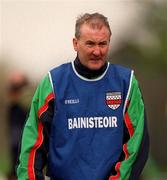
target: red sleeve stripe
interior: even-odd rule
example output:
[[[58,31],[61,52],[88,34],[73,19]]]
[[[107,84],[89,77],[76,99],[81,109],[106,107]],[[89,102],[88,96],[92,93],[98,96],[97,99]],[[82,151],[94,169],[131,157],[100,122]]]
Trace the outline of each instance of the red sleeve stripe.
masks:
[[[39,121],[38,126],[38,136],[36,141],[33,147],[30,152],[28,163],[28,176],[30,180],[35,180],[34,164],[35,159],[35,155],[37,150],[41,145],[43,141],[43,127],[42,122]],[[51,100],[54,98],[54,94],[52,93],[50,93],[46,98],[45,103],[38,111],[38,118],[39,120],[41,116],[48,108],[48,104],[50,101]]]
[[[118,180],[118,179],[120,176],[120,168],[121,162],[118,162],[115,167],[115,169],[117,172],[118,173],[114,176],[110,176],[109,180]]]
[[[125,123],[129,133],[130,137],[132,137],[134,133],[134,129],[130,118],[128,112],[126,112],[125,115]],[[115,169],[117,172],[118,173],[114,176],[110,176],[109,180],[118,180],[118,179],[120,176],[120,170],[121,162],[118,162],[115,167]],[[123,149],[125,156],[125,160],[128,159],[129,155],[129,153],[127,147],[127,143],[123,145]],[[128,103],[127,103],[128,105],[130,104]]]
[[[129,133],[130,137],[132,137],[134,133],[134,129],[130,118],[128,112],[126,112],[125,115],[125,123]]]
[[[28,164],[28,176],[30,180],[35,180],[35,176],[34,167],[35,154],[37,150],[41,145],[43,141],[43,126],[41,122],[39,122],[38,127],[38,136],[36,142],[31,150],[29,157]]]
[[[47,97],[45,101],[45,104],[39,109],[38,114],[39,119],[43,113],[47,110],[49,101],[53,99],[54,97],[54,93],[50,93]]]
[[[127,143],[123,145],[123,149],[125,156],[125,160],[128,159],[129,155],[127,147]]]

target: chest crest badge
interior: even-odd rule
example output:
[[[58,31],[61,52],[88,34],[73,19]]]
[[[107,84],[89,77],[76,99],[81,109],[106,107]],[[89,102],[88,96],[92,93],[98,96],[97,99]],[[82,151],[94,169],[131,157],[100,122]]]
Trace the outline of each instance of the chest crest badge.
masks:
[[[106,95],[106,103],[108,106],[110,108],[114,110],[116,110],[120,106],[122,101],[121,92],[107,92]]]

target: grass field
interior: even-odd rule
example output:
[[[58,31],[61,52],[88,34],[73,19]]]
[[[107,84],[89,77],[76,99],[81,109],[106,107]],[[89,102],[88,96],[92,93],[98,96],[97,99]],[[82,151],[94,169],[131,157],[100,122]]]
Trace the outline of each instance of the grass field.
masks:
[[[4,177],[8,174],[10,166],[10,161],[9,154],[7,153],[0,153],[0,180],[5,180],[6,178]]]

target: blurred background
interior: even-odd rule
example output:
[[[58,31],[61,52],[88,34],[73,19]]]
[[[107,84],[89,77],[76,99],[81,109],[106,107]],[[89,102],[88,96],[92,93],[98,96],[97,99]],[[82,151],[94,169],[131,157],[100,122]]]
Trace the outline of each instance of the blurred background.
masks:
[[[18,143],[19,143],[23,125],[25,121],[32,97],[39,81],[45,76],[48,70],[64,62],[72,61],[76,55],[72,46],[72,39],[74,36],[74,29],[76,17],[81,14],[87,12],[91,13],[95,12],[99,12],[108,17],[113,34],[111,40],[111,49],[109,55],[109,60],[113,63],[120,64],[134,69],[137,79],[139,80],[145,103],[147,113],[150,137],[151,143],[150,156],[142,176],[142,180],[167,180],[167,139],[167,44],[167,0],[75,0],[1,0],[0,3],[0,97],[0,174],[0,180],[13,179],[13,173],[11,169],[16,158]]]

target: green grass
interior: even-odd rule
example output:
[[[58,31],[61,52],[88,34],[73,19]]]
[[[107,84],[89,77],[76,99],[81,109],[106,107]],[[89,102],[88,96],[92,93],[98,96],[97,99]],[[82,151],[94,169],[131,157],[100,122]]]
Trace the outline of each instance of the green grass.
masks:
[[[8,174],[10,167],[10,159],[8,154],[6,153],[0,153],[0,174],[4,175]]]

